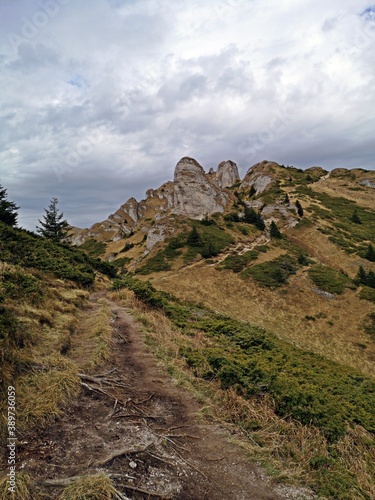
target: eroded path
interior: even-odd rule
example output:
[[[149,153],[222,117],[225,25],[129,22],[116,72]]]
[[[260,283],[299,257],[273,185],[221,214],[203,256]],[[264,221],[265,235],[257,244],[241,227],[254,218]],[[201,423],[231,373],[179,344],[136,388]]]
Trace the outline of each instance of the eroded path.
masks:
[[[57,484],[63,479],[95,473],[101,471],[109,475],[124,498],[139,499],[151,498],[209,500],[271,500],[311,498],[302,495],[300,490],[273,485],[256,465],[251,464],[242,450],[228,442],[229,432],[227,428],[216,425],[203,425],[194,418],[199,406],[190,393],[175,386],[166,374],[158,367],[154,358],[147,350],[136,322],[126,309],[106,298],[111,313],[114,332],[113,358],[94,375],[82,379],[82,389],[77,400],[66,409],[54,424],[29,440],[27,448],[20,450],[19,458],[23,468],[47,487],[51,499],[58,498],[62,487]],[[94,307],[103,294],[94,294],[91,299]]]

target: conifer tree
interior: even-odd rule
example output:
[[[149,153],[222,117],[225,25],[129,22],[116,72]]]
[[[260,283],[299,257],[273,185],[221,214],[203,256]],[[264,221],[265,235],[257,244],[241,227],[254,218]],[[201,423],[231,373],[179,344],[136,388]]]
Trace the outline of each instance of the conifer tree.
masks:
[[[366,252],[365,257],[366,259],[372,262],[375,262],[375,252],[374,248],[370,243]]]
[[[276,224],[274,221],[272,221],[270,227],[270,237],[273,238],[279,239],[283,237],[282,236],[281,233]]]
[[[255,225],[258,229],[263,230],[265,229],[265,224],[262,216],[259,212],[257,213],[256,214],[256,218]]]
[[[17,210],[21,207],[18,207],[15,203],[8,200],[7,197],[7,190],[0,185],[0,221],[10,226],[16,226],[17,222],[17,216],[18,218]]]
[[[43,209],[45,210],[44,221],[38,220],[42,227],[37,227],[37,232],[43,236],[56,242],[61,242],[67,235],[69,225],[67,221],[63,219],[63,213],[59,214],[59,210],[57,207],[58,199],[54,197],[50,202],[48,209]]]
[[[295,204],[296,208],[297,208],[297,212],[300,217],[302,217],[304,213],[304,212],[301,204],[298,199]]]
[[[247,204],[244,209],[244,222],[248,223],[249,224],[255,224],[257,220],[257,215],[255,211],[252,207],[248,207]]]
[[[194,226],[189,234],[187,238],[187,242],[189,246],[194,247],[198,247],[202,246],[203,243],[201,238],[195,226]]]
[[[350,219],[353,222],[357,224],[362,224],[362,222],[360,218],[356,209],[355,209]]]
[[[359,268],[356,280],[358,284],[360,284],[367,285],[367,281],[368,281],[366,272],[362,265],[360,268]]]

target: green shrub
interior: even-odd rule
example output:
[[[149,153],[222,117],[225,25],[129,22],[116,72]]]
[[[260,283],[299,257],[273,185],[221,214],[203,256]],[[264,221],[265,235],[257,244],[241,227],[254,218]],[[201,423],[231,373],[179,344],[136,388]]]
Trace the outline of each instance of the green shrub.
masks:
[[[156,290],[152,285],[129,278],[122,280],[115,280],[114,288],[126,286],[133,290],[138,298],[154,308],[162,308],[171,321],[186,334],[186,344],[180,350],[180,355],[184,357],[196,376],[204,378],[217,378],[224,389],[233,387],[244,397],[260,396],[268,393],[274,402],[276,413],[282,417],[291,417],[304,424],[318,427],[330,441],[334,442],[345,434],[348,424],[360,424],[370,432],[375,432],[375,382],[351,369],[340,365],[323,357],[296,347],[259,328],[244,322],[240,322],[195,305],[179,301],[170,295]],[[188,340],[192,332],[203,331],[202,346],[198,349],[189,345]],[[310,465],[319,470],[329,467],[330,463],[317,457]]]
[[[339,294],[343,293],[346,287],[352,285],[351,280],[341,271],[337,271],[327,266],[317,265],[309,269],[308,273],[310,278],[318,288],[324,291],[335,294]]]
[[[241,272],[241,277],[245,279],[250,278],[254,280],[258,285],[266,287],[275,288],[287,283],[288,281],[288,277],[296,272],[297,268],[296,260],[292,257],[288,255],[283,255],[271,261],[268,261],[261,264],[257,264],[250,267]]]
[[[103,254],[105,253],[106,247],[106,243],[97,241],[98,240],[92,239],[87,239],[79,248],[87,253],[92,257],[98,257]]]

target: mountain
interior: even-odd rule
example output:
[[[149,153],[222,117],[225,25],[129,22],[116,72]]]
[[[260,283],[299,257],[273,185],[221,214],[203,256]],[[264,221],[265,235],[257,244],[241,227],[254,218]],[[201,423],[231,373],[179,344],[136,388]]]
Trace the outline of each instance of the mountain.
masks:
[[[17,448],[17,498],[63,498],[80,498],[101,493],[106,499],[131,494],[169,498],[202,497],[229,498],[234,487],[255,498],[315,498],[365,500],[374,497],[375,294],[375,172],[360,169],[327,171],[318,166],[303,170],[266,161],[253,165],[241,180],[235,162],[225,161],[207,172],[192,157],[179,160],[173,180],[155,189],[148,189],[145,200],[130,199],[106,220],[87,229],[75,229],[72,238],[77,247],[52,242],[28,232],[0,223],[0,365],[2,398],[0,416],[6,423],[6,391],[14,385],[17,399],[17,426],[22,439]],[[265,472],[250,472],[254,466],[240,449],[228,447],[228,438],[244,449],[253,463],[262,464],[273,477],[271,493],[262,479],[255,494],[253,474],[265,477]],[[0,461],[0,499],[9,497],[6,455]],[[5,443],[9,430],[4,424],[0,429],[0,437]]]
[[[241,181],[235,162],[229,161],[221,162],[215,172],[212,168],[207,174],[195,159],[184,157],[176,164],[174,180],[147,191],[145,199],[139,202],[132,198],[106,220],[83,230],[76,229],[73,241],[89,251],[111,261],[124,272],[134,272],[142,279],[150,279],[158,288],[175,293],[182,298],[196,301],[241,320],[251,321],[298,345],[372,374],[375,350],[366,333],[371,323],[373,288],[359,285],[356,280],[361,267],[367,273],[374,273],[374,263],[365,256],[375,240],[375,172],[358,169],[349,170],[340,168],[331,171],[315,166],[304,170],[265,160],[250,167]],[[195,244],[188,241],[192,227],[196,229],[201,241]],[[281,238],[272,237],[271,225],[281,232]]]

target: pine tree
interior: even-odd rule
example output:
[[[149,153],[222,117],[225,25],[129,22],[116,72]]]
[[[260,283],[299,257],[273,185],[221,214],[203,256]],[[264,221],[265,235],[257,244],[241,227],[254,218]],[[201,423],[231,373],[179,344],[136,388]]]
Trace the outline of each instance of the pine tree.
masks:
[[[254,209],[250,207],[246,206],[245,205],[244,212],[244,222],[248,223],[249,224],[255,224],[257,219],[257,215]]]
[[[303,217],[304,212],[301,204],[298,199],[295,204],[296,208],[297,208],[297,212],[300,217]]]
[[[16,226],[17,222],[17,216],[18,218],[17,210],[21,207],[19,207],[13,202],[7,200],[7,190],[0,185],[0,221],[10,226]]]
[[[284,201],[284,205],[285,204],[289,205],[290,201],[290,200],[287,192],[285,195]]]
[[[257,214],[256,212],[256,218],[255,225],[258,229],[263,230],[264,230],[266,226],[265,225],[262,215],[258,212]]]
[[[276,224],[274,221],[272,221],[270,227],[270,236],[271,238],[275,238],[279,239],[283,237],[282,236],[281,233]]]
[[[357,224],[362,224],[362,222],[360,218],[356,209],[355,209],[350,219],[353,222]]]
[[[57,207],[58,199],[54,197],[50,202],[48,209],[43,209],[45,210],[44,221],[38,220],[42,227],[37,227],[37,232],[43,236],[56,242],[60,242],[66,237],[69,226],[68,222],[63,219],[63,213],[59,214],[59,210]]]
[[[356,281],[358,284],[367,285],[368,278],[365,269],[362,267],[364,266],[360,266],[356,279]]]
[[[251,197],[256,194],[256,190],[253,185],[252,185],[249,191],[249,197]]]
[[[375,262],[375,252],[374,248],[370,243],[369,245],[366,254],[365,253],[365,258],[370,261],[373,262]]]
[[[198,247],[202,246],[203,243],[201,238],[196,228],[197,227],[193,227],[187,238],[187,242],[190,247]]]

